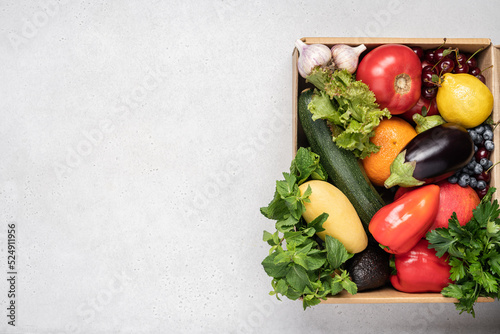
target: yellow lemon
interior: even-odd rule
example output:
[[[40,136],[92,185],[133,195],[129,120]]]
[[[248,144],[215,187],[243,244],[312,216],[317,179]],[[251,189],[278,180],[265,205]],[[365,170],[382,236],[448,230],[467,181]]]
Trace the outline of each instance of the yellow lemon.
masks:
[[[473,75],[467,74],[457,74],[445,73],[441,85],[438,89],[436,100],[438,110],[441,115],[447,122],[451,122],[459,124],[467,128],[472,128],[481,124],[488,118],[492,111],[493,105],[493,96],[489,88]]]

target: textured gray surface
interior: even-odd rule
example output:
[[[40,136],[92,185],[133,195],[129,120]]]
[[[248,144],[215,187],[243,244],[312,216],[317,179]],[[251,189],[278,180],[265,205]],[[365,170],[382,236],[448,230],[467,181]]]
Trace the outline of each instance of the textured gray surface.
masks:
[[[1,249],[0,259],[1,333],[321,333],[333,331],[347,333],[445,333],[494,332],[500,325],[499,302],[477,305],[476,319],[456,313],[453,304],[419,305],[320,305],[304,312],[299,302],[277,302],[268,295],[271,283],[259,264],[268,251],[260,237],[270,223],[259,214],[259,208],[271,200],[275,181],[289,166],[291,155],[291,55],[295,39],[306,36],[433,37],[487,37],[500,44],[499,1],[394,1],[382,4],[372,1],[249,2],[245,1],[24,1],[4,0],[0,2],[0,134],[0,223]],[[18,248],[17,327],[7,326],[6,237],[8,223],[16,222]]]

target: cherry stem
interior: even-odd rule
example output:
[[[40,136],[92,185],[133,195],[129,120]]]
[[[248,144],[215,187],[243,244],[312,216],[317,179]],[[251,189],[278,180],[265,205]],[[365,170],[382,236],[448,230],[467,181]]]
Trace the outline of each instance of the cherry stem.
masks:
[[[481,48],[479,49],[472,54],[467,60],[467,62],[472,58],[479,52],[483,50],[485,48]]]
[[[486,68],[482,70],[481,70],[479,74],[480,74],[484,73],[482,72],[493,67],[494,65],[493,64],[491,65]]]
[[[494,164],[489,168],[484,172],[487,173],[495,166],[500,163],[500,161],[498,162],[497,162]]]
[[[443,37],[443,42],[436,50],[442,47],[446,44],[446,40],[448,39],[444,38]]]
[[[459,53],[459,49],[457,48],[453,49],[452,48],[452,53],[454,50],[455,54],[456,61],[457,63],[459,68],[462,68],[462,66],[458,59]]]

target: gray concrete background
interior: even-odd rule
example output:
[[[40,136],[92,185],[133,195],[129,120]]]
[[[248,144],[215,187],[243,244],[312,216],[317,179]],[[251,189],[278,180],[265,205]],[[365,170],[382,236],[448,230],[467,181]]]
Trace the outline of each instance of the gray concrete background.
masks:
[[[476,305],[476,318],[456,312],[452,304],[319,305],[304,312],[300,302],[278,301],[269,296],[270,280],[259,265],[269,250],[261,240],[263,230],[273,225],[258,212],[272,197],[275,181],[288,169],[291,158],[291,55],[295,39],[306,36],[429,37],[485,37],[500,45],[499,1],[257,1],[50,1],[0,1],[0,238],[0,259],[1,333],[378,333],[492,333],[500,327],[499,302]],[[17,249],[16,328],[7,325],[7,224],[16,223]]]

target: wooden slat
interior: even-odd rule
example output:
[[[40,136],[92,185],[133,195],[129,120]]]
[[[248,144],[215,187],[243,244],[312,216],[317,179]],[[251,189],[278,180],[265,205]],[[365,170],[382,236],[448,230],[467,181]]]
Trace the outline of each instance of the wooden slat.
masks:
[[[364,292],[360,292],[354,295],[351,295],[345,291],[342,292],[338,295],[330,297],[325,301],[322,301],[322,304],[366,304],[389,303],[454,303],[458,301],[456,299],[443,297],[440,293],[404,293],[389,287],[379,289],[377,290]],[[477,302],[492,302],[495,300],[491,298],[480,297]]]

